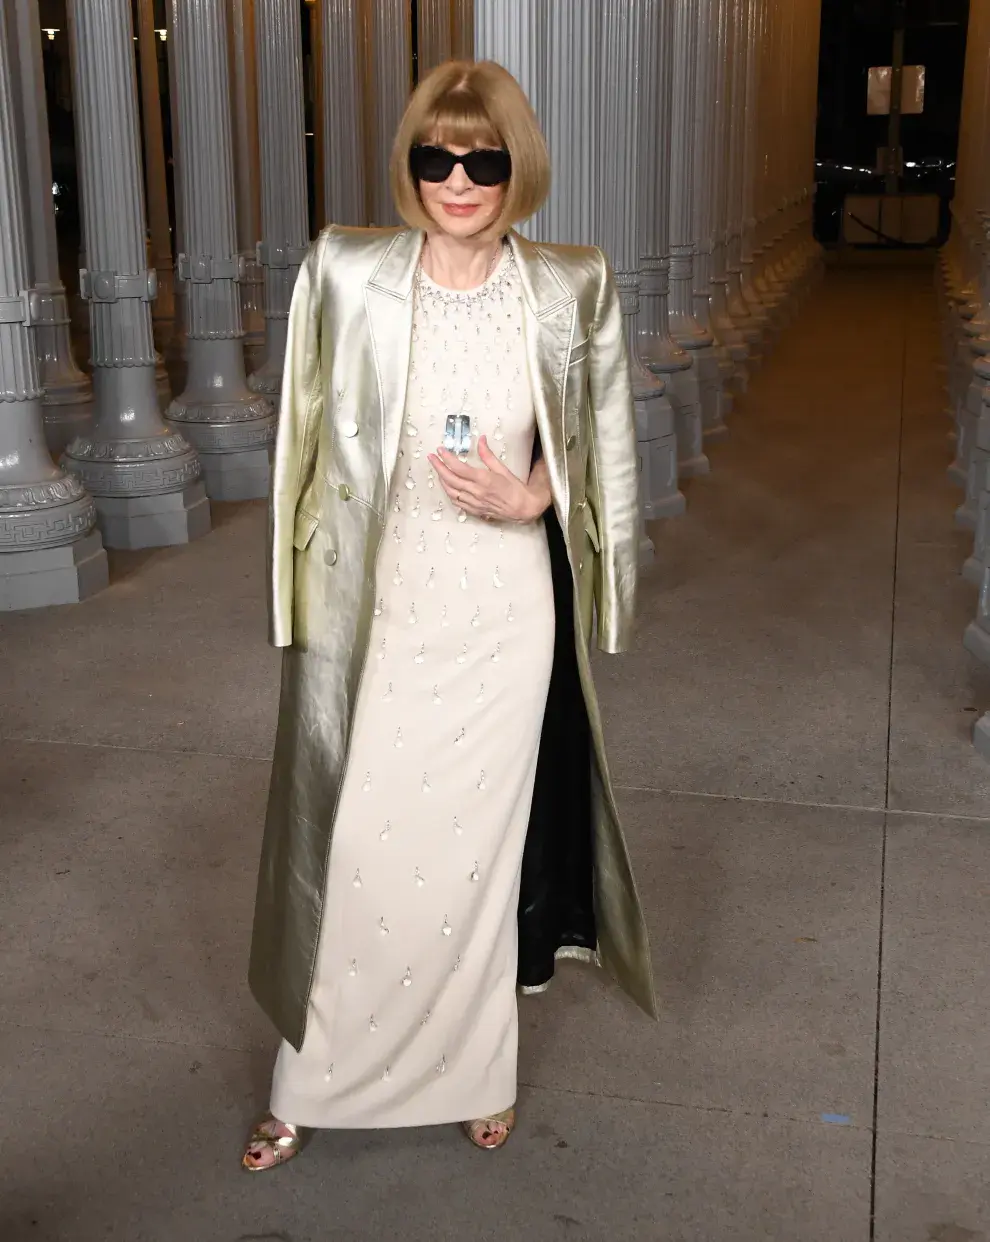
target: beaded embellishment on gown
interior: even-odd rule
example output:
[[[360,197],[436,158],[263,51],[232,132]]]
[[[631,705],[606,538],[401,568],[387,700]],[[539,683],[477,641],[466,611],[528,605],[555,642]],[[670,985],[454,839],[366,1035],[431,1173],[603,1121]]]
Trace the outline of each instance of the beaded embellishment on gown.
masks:
[[[421,272],[417,277],[405,419],[378,564],[372,632],[337,816],[306,1036],[300,1053],[283,1042],[276,1065],[270,1108],[283,1122],[314,1127],[382,1127],[445,1123],[498,1113],[515,1103],[517,1043],[516,984],[518,886],[553,651],[554,606],[544,524],[502,524],[469,518],[448,499],[427,458],[443,441],[448,416],[468,415],[473,440],[468,462],[478,466],[477,438],[484,433],[493,451],[518,477],[528,477],[535,421],[522,332],[522,289],[508,246],[492,276],[475,291],[444,290]]]

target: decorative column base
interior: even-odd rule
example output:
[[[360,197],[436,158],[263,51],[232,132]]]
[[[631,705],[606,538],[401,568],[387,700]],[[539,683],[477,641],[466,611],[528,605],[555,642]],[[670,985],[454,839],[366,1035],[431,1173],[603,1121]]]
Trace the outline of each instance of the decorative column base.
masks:
[[[983,489],[978,496],[973,550],[965,562],[962,571],[962,578],[976,588],[981,589],[985,574],[990,570],[990,490]]]
[[[965,486],[965,496],[962,504],[954,512],[954,524],[959,529],[975,531],[977,526],[980,497],[982,492],[986,490],[990,481],[990,451],[980,446],[978,442],[979,434],[977,430],[969,456]]]
[[[211,500],[232,501],[266,497],[270,483],[271,450],[274,443],[275,418],[270,401],[249,391],[244,375],[243,347],[241,338],[210,340],[188,339],[189,369],[186,390],[170,404],[166,417],[169,424],[184,435],[199,454],[207,494]]]
[[[95,502],[97,517],[107,547],[128,549],[184,544],[210,531],[209,507],[200,478],[200,465],[194,452],[180,434],[168,433],[125,439],[118,434],[126,422],[113,416],[113,411],[156,409],[154,367],[149,365],[117,368],[97,367],[93,375],[97,406],[105,412],[103,436],[99,425],[91,432],[76,438],[65,451],[61,464],[81,481]]]
[[[75,438],[88,432],[92,426],[93,416],[93,396],[91,383],[86,377],[79,381],[59,386],[46,386],[42,404],[42,409],[46,446],[56,460]]]
[[[70,321],[66,295],[63,286],[37,286],[40,305],[40,314],[34,330],[41,384],[43,389],[42,408],[46,445],[55,459],[77,435],[83,434],[91,427],[94,411],[91,379],[75,364],[69,332]]]
[[[97,502],[100,526],[108,546],[130,550],[184,544],[209,533],[211,529],[211,514],[204,483],[198,480],[180,491],[158,495],[134,497],[100,497]]]
[[[7,611],[78,602],[108,585],[107,559],[99,532],[94,529],[97,517],[93,501],[78,480],[55,467],[42,447],[40,405],[36,399],[5,406],[4,446],[22,446],[18,464],[20,478],[0,486],[0,610]]]
[[[646,522],[679,516],[685,512],[686,501],[678,486],[678,459],[674,409],[666,395],[660,392],[645,398],[637,398],[635,404],[637,435],[637,447],[640,463],[641,497],[641,511]],[[646,552],[641,540],[641,556]]]
[[[675,370],[668,370],[665,365],[650,359],[646,360],[651,371],[665,381],[667,398],[674,412],[678,460],[678,476],[684,478],[705,476],[710,473],[710,464],[703,448],[703,432],[699,378],[690,355],[687,355],[688,365]]]
[[[982,619],[986,624],[990,624],[987,618],[978,616],[978,618],[969,624],[964,632],[963,645],[966,650],[985,665],[990,666],[990,633],[980,623]],[[984,570],[984,579],[990,578],[990,570]],[[980,583],[982,612],[982,602],[983,582]]]
[[[265,355],[265,323],[262,312],[264,296],[264,269],[257,261],[253,250],[244,255],[244,273],[240,281],[241,308],[244,337],[243,341],[245,366],[247,370],[253,371],[262,365]]]
[[[162,355],[156,349],[155,354],[155,374],[156,390],[158,397],[159,410],[164,415],[172,399],[172,391],[170,378],[167,369],[166,363]]]
[[[284,369],[284,360],[288,329],[288,322],[287,318],[268,318],[267,350],[265,359],[259,368],[250,375],[247,381],[248,388],[253,392],[267,396],[272,402],[277,411]]]
[[[95,530],[70,544],[20,552],[0,552],[0,611],[15,611],[77,603],[106,588],[109,582],[107,557],[99,532]]]
[[[990,713],[984,715],[979,719],[974,727],[972,741],[974,749],[981,758],[990,761]]]
[[[990,379],[990,363],[985,354],[990,345],[990,339],[980,338],[966,341],[963,349],[968,377],[966,387],[961,390],[955,409],[955,430],[956,450],[954,458],[947,471],[950,481],[967,489],[967,495],[962,508],[972,515],[975,511],[976,497],[971,494],[971,476],[970,465],[975,448],[983,407],[983,392]]]
[[[723,438],[729,433],[725,421],[725,395],[723,391],[723,375],[716,349],[712,345],[693,351],[695,367],[698,374],[700,393],[703,441],[714,442]]]

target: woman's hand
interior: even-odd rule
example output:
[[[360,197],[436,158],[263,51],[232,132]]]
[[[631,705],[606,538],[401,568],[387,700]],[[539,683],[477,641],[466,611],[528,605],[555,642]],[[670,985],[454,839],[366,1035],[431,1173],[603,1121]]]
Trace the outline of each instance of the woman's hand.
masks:
[[[481,436],[478,443],[478,450],[483,466],[479,468],[467,465],[441,447],[429,459],[450,499],[467,514],[487,520],[522,523],[534,522],[544,513],[551,503],[551,494],[546,463],[541,457],[534,465],[528,481],[524,483],[501,462],[490,449],[486,437]]]

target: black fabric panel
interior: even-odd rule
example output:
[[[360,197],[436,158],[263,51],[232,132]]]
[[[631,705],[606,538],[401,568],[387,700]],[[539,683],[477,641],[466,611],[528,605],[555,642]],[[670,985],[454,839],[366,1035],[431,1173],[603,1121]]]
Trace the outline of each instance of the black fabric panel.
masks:
[[[544,985],[553,976],[555,951],[564,945],[595,949],[597,943],[593,901],[593,863],[591,813],[591,735],[578,669],[575,645],[573,581],[561,527],[551,506],[544,518],[552,573],[556,617],[554,659],[541,738],[531,813],[523,859],[518,916],[519,944],[517,984],[528,987]]]

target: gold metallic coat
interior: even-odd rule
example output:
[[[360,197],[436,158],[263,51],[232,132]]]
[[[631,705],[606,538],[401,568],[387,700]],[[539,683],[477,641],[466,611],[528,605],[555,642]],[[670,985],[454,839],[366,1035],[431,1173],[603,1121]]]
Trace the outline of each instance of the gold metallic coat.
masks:
[[[250,968],[251,991],[282,1034],[297,1050],[302,1045],[315,966],[334,820],[347,759],[349,733],[369,644],[376,568],[404,413],[412,331],[414,279],[425,235],[415,230],[330,228],[317,238],[299,275],[292,301],[270,507],[270,641],[284,650],[278,726],[256,904]],[[639,524],[637,459],[628,362],[617,292],[604,257],[596,248],[536,245],[513,233],[509,237],[523,288],[525,339],[538,431],[573,575],[578,665],[594,742],[592,773],[596,919],[601,963],[645,1011],[657,1014],[647,934],[609,779],[600,715],[589,663],[589,643],[595,614],[599,649],[618,654],[629,643],[635,602]]]

